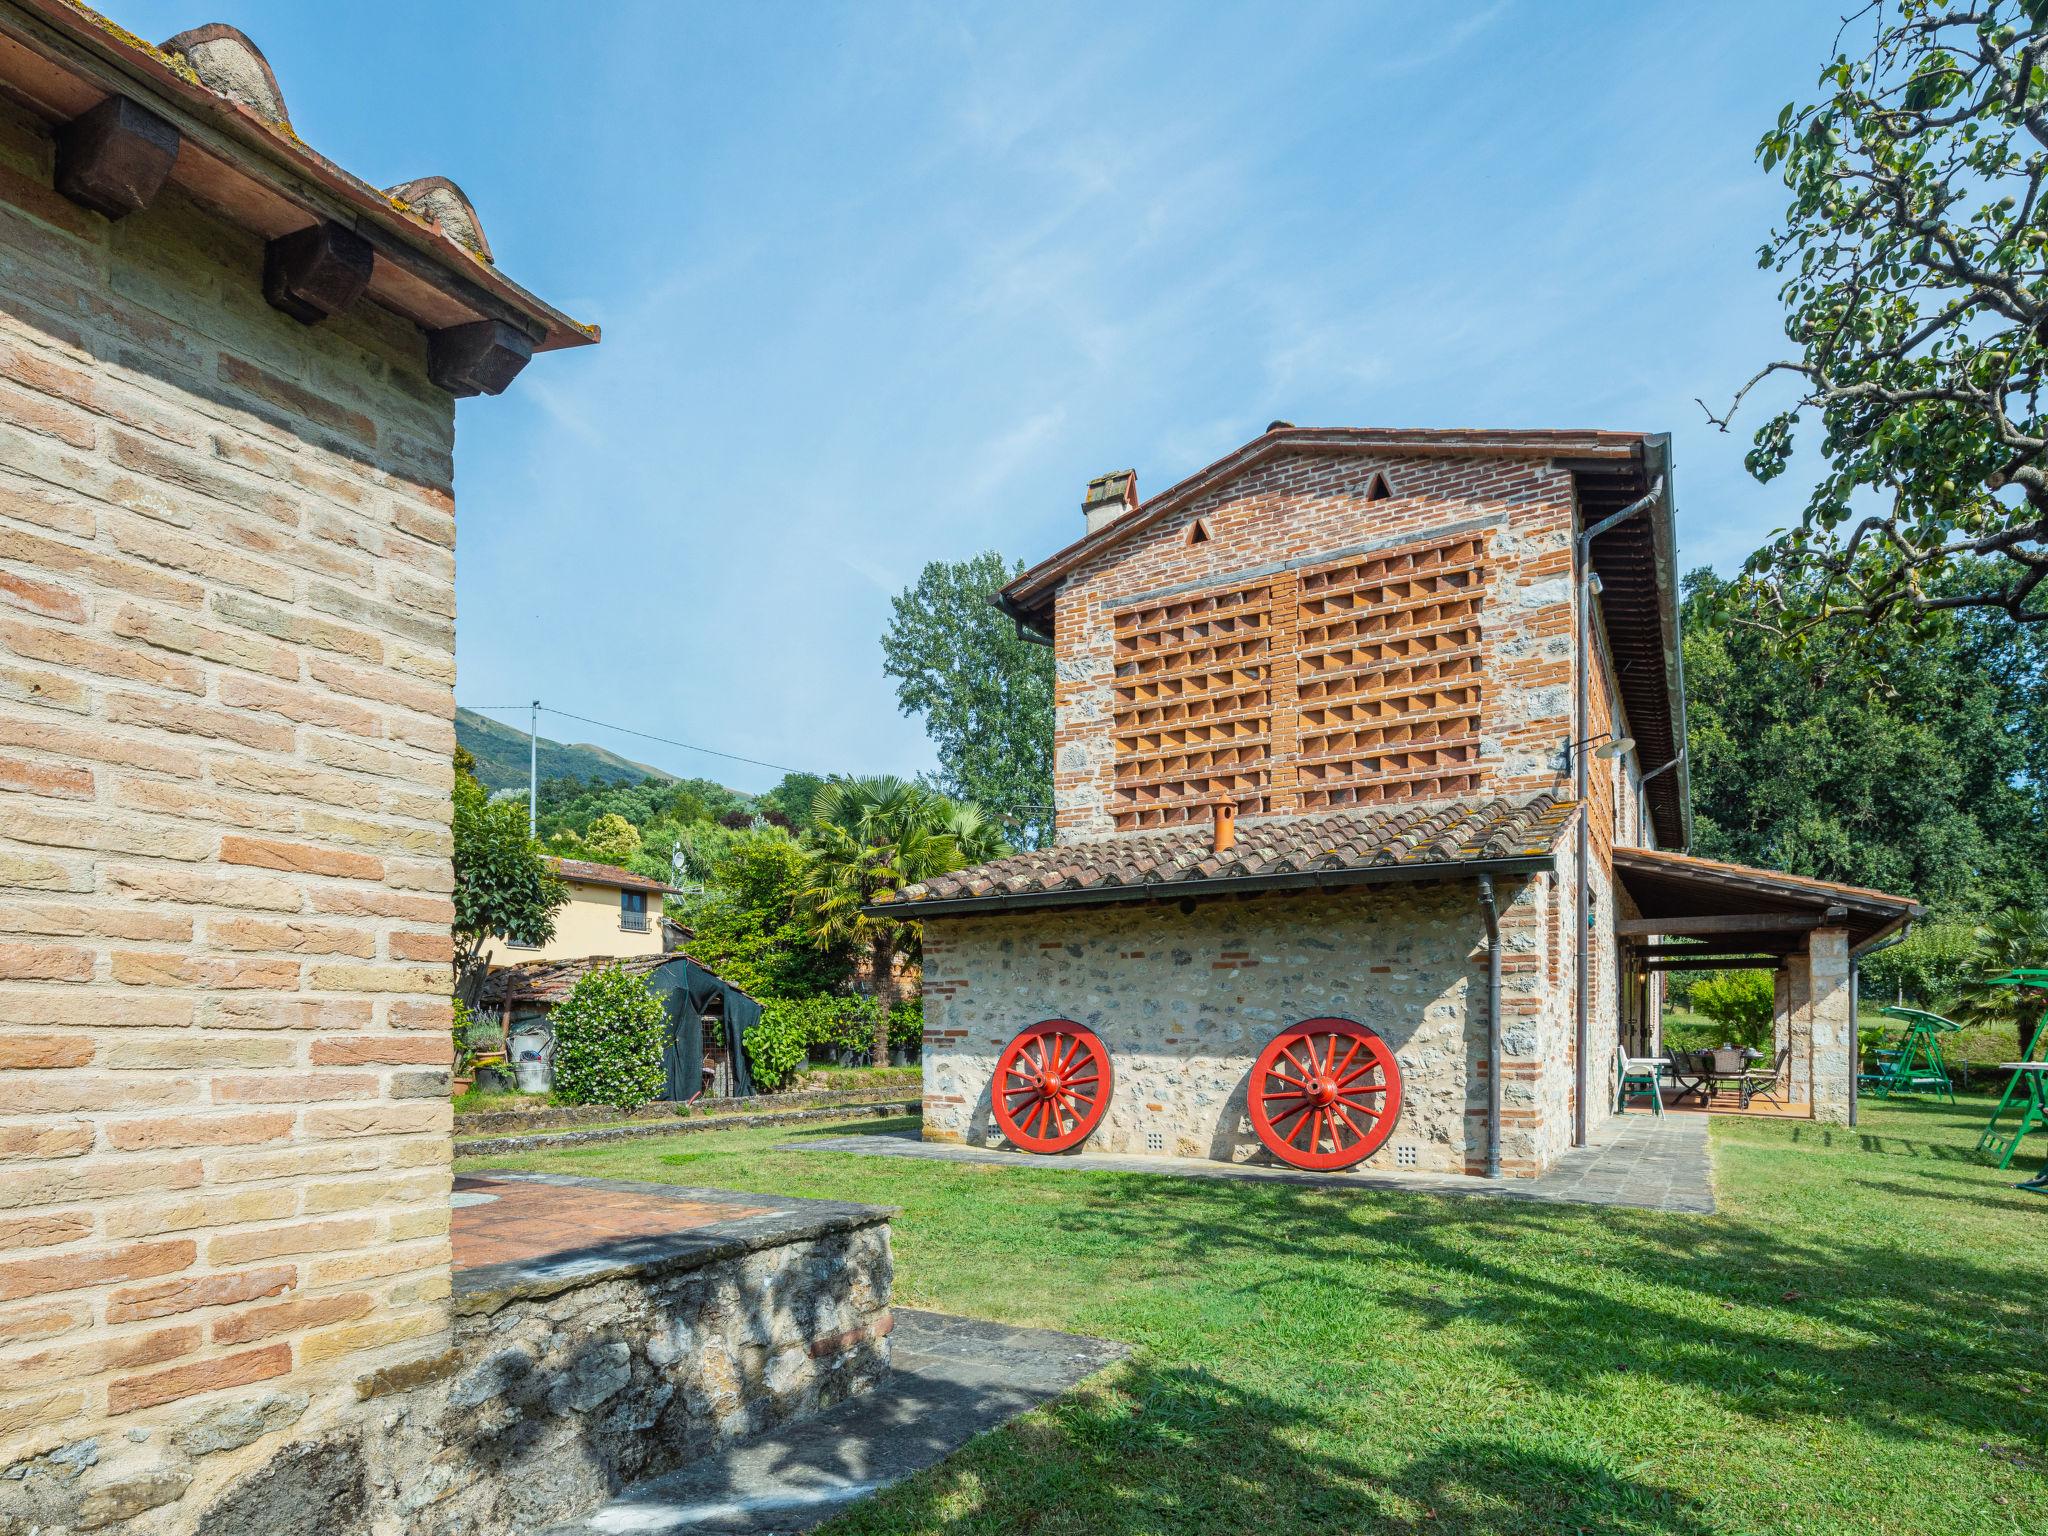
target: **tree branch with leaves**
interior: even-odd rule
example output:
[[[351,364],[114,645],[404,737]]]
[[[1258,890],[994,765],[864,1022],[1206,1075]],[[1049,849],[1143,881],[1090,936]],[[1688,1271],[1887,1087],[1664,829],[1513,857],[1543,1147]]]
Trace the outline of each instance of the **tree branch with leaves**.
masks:
[[[1825,469],[1796,526],[1780,532],[1748,561],[1742,585],[1751,621],[1789,636],[1832,621],[1913,624],[1934,613],[1967,608],[2000,610],[2022,624],[2048,621],[2048,426],[2041,395],[2048,368],[2048,84],[2048,0],[1878,2],[1846,20],[1841,37],[1868,27],[1868,46],[1839,52],[1820,77],[1821,101],[1787,106],[1757,148],[1765,168],[1779,170],[1793,197],[1783,224],[1762,247],[1759,264],[1784,275],[1785,330],[1797,353],[1765,364],[1710,421],[1725,431],[1756,390],[1794,380],[1797,394],[1759,427],[1745,463],[1765,483],[1787,472],[1801,425],[1817,424]]]
[[[525,806],[515,801],[494,801],[463,760],[469,755],[458,747],[453,797],[454,891],[453,950],[454,994],[464,1005],[475,1007],[488,968],[484,954],[492,938],[539,948],[553,938],[556,914],[568,899],[567,888],[529,832]]]

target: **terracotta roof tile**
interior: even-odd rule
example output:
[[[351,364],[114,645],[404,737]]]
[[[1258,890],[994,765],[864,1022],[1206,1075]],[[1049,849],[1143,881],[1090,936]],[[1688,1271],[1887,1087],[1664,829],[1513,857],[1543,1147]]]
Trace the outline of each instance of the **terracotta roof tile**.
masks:
[[[550,860],[564,880],[603,885],[625,890],[668,893],[675,893],[675,888],[617,866],[596,862],[550,856]]]
[[[1548,859],[1556,839],[1569,823],[1575,802],[1546,794],[1519,800],[1463,801],[1355,808],[1294,816],[1240,820],[1235,847],[1217,855],[1208,825],[1062,845],[1023,853],[905,887],[881,905],[895,909],[975,903],[1029,905],[1067,893],[1102,893],[1104,897],[1173,896],[1177,891],[1269,883],[1295,876],[1310,884],[1319,876],[1339,876],[1345,883],[1436,866]]]
[[[491,970],[479,990],[482,1005],[500,1006],[509,992],[513,1000],[556,1004],[566,999],[578,980],[590,972],[616,966],[630,974],[643,976],[684,957],[679,953],[630,956],[593,956],[559,960],[533,960]]]

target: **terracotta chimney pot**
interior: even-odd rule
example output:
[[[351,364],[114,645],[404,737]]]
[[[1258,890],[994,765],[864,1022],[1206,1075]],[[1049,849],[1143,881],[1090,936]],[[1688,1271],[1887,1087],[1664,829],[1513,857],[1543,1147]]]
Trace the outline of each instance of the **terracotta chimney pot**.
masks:
[[[1235,828],[1236,809],[1233,803],[1219,802],[1213,806],[1213,851],[1218,854],[1225,853],[1234,847],[1236,839]]]

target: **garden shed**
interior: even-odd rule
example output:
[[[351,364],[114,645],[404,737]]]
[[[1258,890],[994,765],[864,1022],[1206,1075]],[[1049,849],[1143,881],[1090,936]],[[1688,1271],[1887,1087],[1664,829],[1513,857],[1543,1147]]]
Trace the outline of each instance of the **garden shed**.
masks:
[[[686,1102],[705,1090],[704,1069],[708,1061],[714,1071],[710,1087],[721,1097],[749,1097],[753,1090],[744,1050],[745,1031],[760,1020],[762,1006],[753,997],[683,953],[633,957],[593,956],[570,960],[540,961],[495,970],[485,979],[482,995],[483,1012],[498,1018],[503,1033],[509,1040],[524,1025],[543,1024],[586,974],[612,965],[642,977],[664,1004],[670,1022],[664,1059],[667,1078],[663,1096],[676,1103]]]

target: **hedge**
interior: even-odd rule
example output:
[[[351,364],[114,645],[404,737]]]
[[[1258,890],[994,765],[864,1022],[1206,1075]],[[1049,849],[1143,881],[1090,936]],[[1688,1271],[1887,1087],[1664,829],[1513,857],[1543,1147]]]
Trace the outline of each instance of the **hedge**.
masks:
[[[796,999],[773,1000],[764,1005],[761,1021],[746,1031],[744,1042],[755,1087],[774,1092],[808,1064],[814,1051],[871,1055],[879,1006],[872,997],[823,995]],[[915,999],[897,1005],[890,1013],[889,1039],[914,1048],[922,1037],[922,1003]]]

